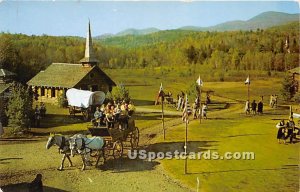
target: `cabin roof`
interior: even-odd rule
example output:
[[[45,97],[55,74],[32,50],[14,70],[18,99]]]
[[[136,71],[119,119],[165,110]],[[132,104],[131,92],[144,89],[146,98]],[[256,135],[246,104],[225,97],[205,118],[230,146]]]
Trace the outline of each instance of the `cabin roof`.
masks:
[[[0,77],[6,77],[11,76],[15,76],[16,74],[5,69],[1,68],[0,69]]]
[[[300,67],[297,67],[288,71],[291,73],[295,73],[300,74]]]
[[[59,63],[58,63],[52,63],[45,71],[41,71],[27,83],[28,85],[33,86],[57,87],[67,88],[71,88],[75,86],[90,72],[94,69],[98,71],[98,72],[106,81],[109,85],[113,86],[117,85],[97,66],[89,67],[83,67],[82,64]]]
[[[11,86],[8,84],[0,84],[0,94],[1,94],[9,88]]]

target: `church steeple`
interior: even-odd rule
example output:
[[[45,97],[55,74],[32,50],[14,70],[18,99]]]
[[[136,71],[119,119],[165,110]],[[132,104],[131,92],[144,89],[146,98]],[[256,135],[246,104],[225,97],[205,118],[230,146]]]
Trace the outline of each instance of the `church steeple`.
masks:
[[[98,61],[94,56],[93,48],[92,43],[92,38],[91,33],[90,22],[89,20],[88,27],[88,28],[86,40],[85,55],[83,59],[80,60],[80,62],[83,66],[90,67],[95,65],[99,62]]]

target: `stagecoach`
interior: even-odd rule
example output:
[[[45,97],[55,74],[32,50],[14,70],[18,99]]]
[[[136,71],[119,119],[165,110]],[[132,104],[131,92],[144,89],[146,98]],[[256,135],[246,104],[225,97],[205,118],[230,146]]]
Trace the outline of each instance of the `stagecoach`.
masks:
[[[79,90],[74,88],[70,88],[72,89],[67,90],[66,95],[68,101],[68,105],[69,111],[70,116],[74,116],[78,113],[80,113],[83,115],[83,119],[86,121],[90,120],[95,110],[96,106],[99,106],[104,102],[105,98],[105,93],[101,91],[91,92],[92,91],[83,90]]]
[[[100,124],[99,126],[91,125],[93,126],[88,126],[88,129],[92,136],[99,136],[103,138],[104,138],[105,142],[104,153],[104,159],[106,159],[111,156],[115,159],[121,158],[123,155],[124,148],[130,149],[132,150],[137,148],[139,143],[139,131],[138,127],[135,126],[135,122],[133,118],[131,116],[128,120],[128,123],[120,122],[116,121],[111,129],[105,124]],[[91,156],[97,156],[100,154],[93,154]]]

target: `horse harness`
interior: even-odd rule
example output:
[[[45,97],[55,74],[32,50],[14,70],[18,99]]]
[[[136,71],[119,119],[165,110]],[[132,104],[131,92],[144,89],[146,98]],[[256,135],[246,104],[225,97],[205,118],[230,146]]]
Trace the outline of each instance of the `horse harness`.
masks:
[[[86,144],[84,138],[81,138],[82,144],[81,148],[78,150],[85,151],[87,149],[91,150],[92,152],[92,149],[88,147],[85,146],[89,145],[92,141],[93,143],[93,140],[96,138],[94,137],[90,142]]]
[[[64,136],[62,136],[62,141],[59,147],[60,150],[64,150],[62,149],[66,146],[65,143],[66,140]]]

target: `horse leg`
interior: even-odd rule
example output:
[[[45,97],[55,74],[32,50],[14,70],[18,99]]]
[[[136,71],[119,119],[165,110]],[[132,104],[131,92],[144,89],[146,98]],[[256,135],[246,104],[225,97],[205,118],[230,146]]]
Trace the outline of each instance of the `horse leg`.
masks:
[[[72,167],[73,166],[72,162],[70,158],[70,155],[66,155],[67,158],[69,162],[69,167]]]
[[[86,154],[85,152],[85,157],[86,165],[91,166],[92,164],[90,160],[90,156],[91,152],[87,152]]]
[[[95,166],[97,168],[100,158],[101,154],[100,156],[101,153],[99,149],[98,154],[97,160]],[[102,150],[102,155],[104,159],[104,154],[102,149],[101,152]]]
[[[66,154],[64,154],[61,162],[61,166],[57,169],[60,171],[62,171],[64,168],[64,163],[66,156]]]
[[[81,155],[83,164],[82,169],[82,171],[85,170],[86,164],[84,155]]]

